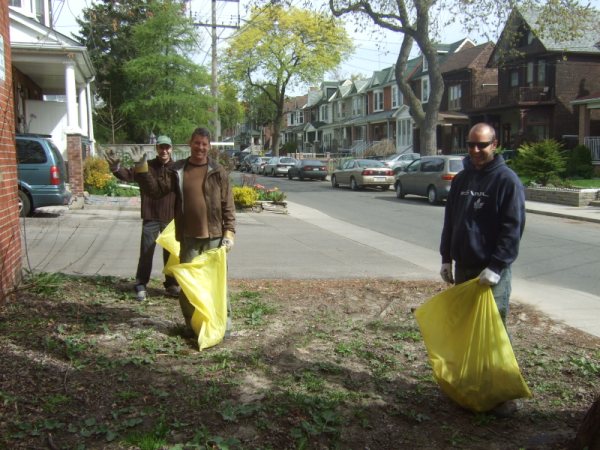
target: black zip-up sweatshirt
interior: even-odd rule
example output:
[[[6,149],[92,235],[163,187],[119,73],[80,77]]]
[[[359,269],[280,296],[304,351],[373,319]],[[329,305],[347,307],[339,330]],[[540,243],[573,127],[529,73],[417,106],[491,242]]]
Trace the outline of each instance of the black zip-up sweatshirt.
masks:
[[[467,156],[464,161],[464,170],[458,173],[452,182],[445,209],[445,215],[440,247],[443,264],[455,261],[457,266],[471,269],[488,268],[499,274],[501,270],[513,263],[517,258],[520,240],[525,226],[525,207],[524,188],[518,177],[505,163],[501,155],[495,155],[494,159],[480,170],[475,170]]]

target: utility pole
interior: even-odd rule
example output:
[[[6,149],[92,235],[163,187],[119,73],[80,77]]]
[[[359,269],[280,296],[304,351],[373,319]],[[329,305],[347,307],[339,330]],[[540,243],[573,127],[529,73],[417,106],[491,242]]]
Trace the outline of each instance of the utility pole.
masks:
[[[239,29],[239,0],[211,0],[211,23],[194,23],[195,26],[198,26],[211,28],[211,94],[214,100],[213,108],[214,116],[213,122],[215,133],[214,139],[217,141],[222,141],[221,132],[221,125],[219,116],[218,101],[218,77],[217,68],[218,64],[217,55],[217,28],[228,28]],[[238,3],[237,24],[218,24],[216,11],[217,1]]]

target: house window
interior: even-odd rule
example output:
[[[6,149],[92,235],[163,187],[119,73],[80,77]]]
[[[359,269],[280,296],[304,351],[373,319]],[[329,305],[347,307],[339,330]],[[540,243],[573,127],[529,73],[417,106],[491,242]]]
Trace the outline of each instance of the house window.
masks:
[[[449,94],[448,102],[448,106],[449,110],[459,110],[461,107],[461,103],[462,91],[461,84],[456,84],[449,87],[448,96]]]
[[[527,33],[527,44],[529,45],[533,42],[534,38],[534,36],[531,30],[530,29]]]
[[[528,62],[527,65],[527,76],[526,83],[527,81],[527,86],[533,86],[534,76],[534,63],[532,62]]]
[[[422,70],[423,72],[427,72],[428,70],[428,62],[424,54],[422,57]]]
[[[517,70],[512,70],[510,73],[510,87],[518,87],[519,85],[519,75]]]
[[[408,118],[407,119],[403,119],[398,122],[399,126],[399,132],[398,141],[399,145],[403,146],[407,146],[412,145],[412,119]]]
[[[345,105],[344,101],[339,101],[337,104],[337,112],[338,118],[345,118]]]
[[[362,96],[354,96],[352,100],[352,115],[355,116],[361,115],[363,110],[363,100]]]
[[[392,108],[398,108],[400,104],[401,106],[400,97],[400,90],[399,90],[397,85],[393,85],[391,88],[392,105]]]
[[[539,60],[538,63],[538,69],[537,78],[538,84],[544,86],[546,81],[546,61],[544,60]]]
[[[429,77],[425,77],[421,79],[421,102],[423,103],[427,103],[428,101],[429,96],[430,92],[429,83]]]
[[[384,105],[384,103],[383,98],[384,100],[383,90],[378,90],[373,92],[374,100],[373,111],[383,111]]]
[[[301,124],[304,123],[304,115],[303,111],[297,111],[297,123]]]
[[[9,6],[18,7],[22,7],[22,0],[9,0]]]
[[[328,105],[323,105],[320,107],[320,111],[321,121],[326,122],[328,122]]]

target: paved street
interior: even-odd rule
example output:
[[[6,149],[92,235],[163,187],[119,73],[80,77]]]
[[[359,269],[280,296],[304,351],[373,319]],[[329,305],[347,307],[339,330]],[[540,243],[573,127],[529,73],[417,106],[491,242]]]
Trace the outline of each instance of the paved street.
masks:
[[[230,255],[229,276],[236,279],[250,278],[263,279],[346,278],[378,277],[404,279],[425,279],[438,280],[439,255],[436,251],[331,217],[313,208],[290,202],[287,215],[272,212],[252,213],[239,213],[236,246]],[[137,261],[141,221],[135,205],[119,204],[88,205],[84,210],[71,210],[58,215],[42,215],[22,220],[25,239],[24,266],[36,271],[60,271],[65,273],[133,277]],[[513,299],[536,306],[552,317],[600,337],[600,297],[575,290],[532,282],[517,277],[514,281]],[[160,252],[156,252],[153,276],[161,277],[162,262]],[[537,205],[529,205],[532,210]]]

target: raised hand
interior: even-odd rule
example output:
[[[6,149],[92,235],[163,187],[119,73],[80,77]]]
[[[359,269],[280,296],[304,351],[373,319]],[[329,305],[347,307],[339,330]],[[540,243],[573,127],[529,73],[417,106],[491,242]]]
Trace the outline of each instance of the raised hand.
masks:
[[[113,149],[109,149],[107,150],[103,150],[103,155],[105,159],[108,163],[111,170],[115,170],[118,169],[121,160],[120,159],[115,153]]]

